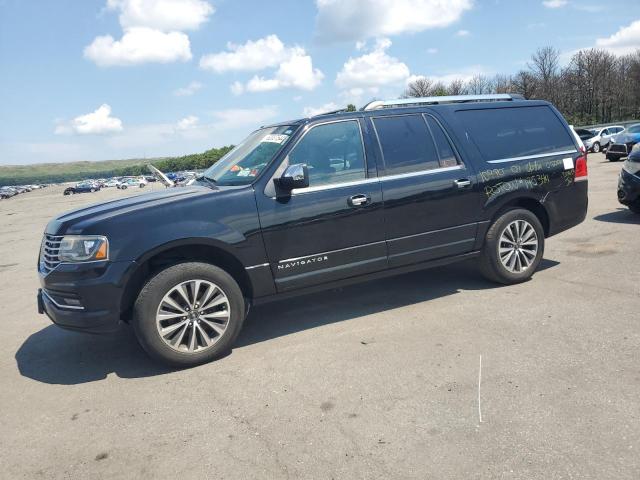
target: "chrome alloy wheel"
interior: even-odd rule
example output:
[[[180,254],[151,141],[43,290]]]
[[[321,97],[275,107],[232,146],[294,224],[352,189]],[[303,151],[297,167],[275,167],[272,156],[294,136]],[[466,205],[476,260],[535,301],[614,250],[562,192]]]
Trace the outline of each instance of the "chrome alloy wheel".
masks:
[[[527,270],[531,266],[535,259],[538,251],[538,238],[535,230],[533,226],[525,220],[514,220],[505,227],[500,236],[498,247],[498,252],[501,263],[510,273],[521,273]]]
[[[195,279],[180,283],[169,290],[160,303],[156,316],[156,325],[160,336],[165,343],[174,350],[187,353],[196,353],[212,347],[224,334],[229,324],[230,314],[230,302],[223,290],[216,285],[208,281]]]

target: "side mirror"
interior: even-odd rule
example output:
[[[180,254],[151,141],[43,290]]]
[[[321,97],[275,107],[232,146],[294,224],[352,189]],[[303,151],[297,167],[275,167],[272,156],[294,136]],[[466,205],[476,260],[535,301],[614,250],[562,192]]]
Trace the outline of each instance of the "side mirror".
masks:
[[[289,193],[294,189],[299,188],[304,188],[309,186],[309,178],[308,169],[306,164],[295,164],[287,167],[286,169],[280,178],[275,179],[276,186],[282,191]]]

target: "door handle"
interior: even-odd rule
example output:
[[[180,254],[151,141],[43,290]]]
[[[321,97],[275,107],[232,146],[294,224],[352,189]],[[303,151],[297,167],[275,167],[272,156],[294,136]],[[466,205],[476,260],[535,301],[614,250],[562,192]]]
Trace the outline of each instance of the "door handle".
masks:
[[[348,198],[348,204],[353,207],[356,207],[365,205],[369,203],[371,198],[367,195],[363,194],[357,194],[359,195],[354,195]]]
[[[468,187],[471,186],[471,181],[468,179],[460,179],[455,181],[454,180],[455,185],[460,189],[463,189]]]

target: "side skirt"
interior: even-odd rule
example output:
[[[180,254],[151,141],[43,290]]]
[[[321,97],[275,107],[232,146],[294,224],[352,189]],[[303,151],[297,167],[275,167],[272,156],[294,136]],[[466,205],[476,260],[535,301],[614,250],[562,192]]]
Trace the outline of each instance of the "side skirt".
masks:
[[[348,278],[341,280],[303,288],[291,291],[284,292],[252,299],[251,302],[254,306],[289,298],[308,294],[320,291],[338,288],[354,284],[402,274],[441,266],[472,258],[476,258],[481,254],[480,250],[453,256],[440,259],[403,266]]]

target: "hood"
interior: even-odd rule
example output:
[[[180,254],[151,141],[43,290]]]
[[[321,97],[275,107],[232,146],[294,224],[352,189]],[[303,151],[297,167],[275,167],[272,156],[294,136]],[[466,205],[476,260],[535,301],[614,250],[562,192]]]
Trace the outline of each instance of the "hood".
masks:
[[[620,134],[619,134],[614,137],[615,139],[615,143],[624,144],[631,143],[640,142],[640,133],[636,133],[624,132]]]
[[[139,210],[154,207],[160,207],[205,195],[215,194],[217,190],[202,186],[192,186],[192,187],[169,189],[162,191],[128,197],[103,203],[92,205],[68,212],[50,221],[46,228],[45,232],[53,235],[64,234],[81,234],[88,224],[103,221],[113,217],[129,214]]]

